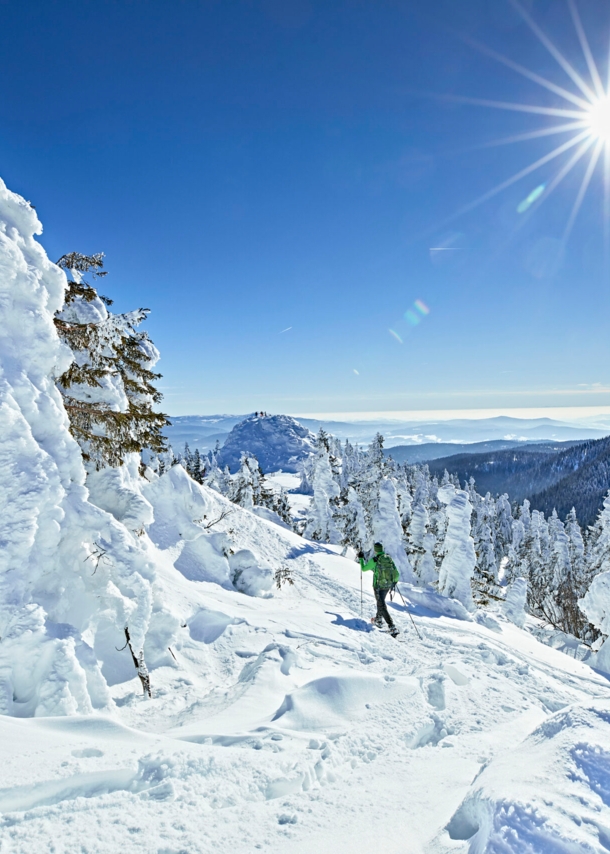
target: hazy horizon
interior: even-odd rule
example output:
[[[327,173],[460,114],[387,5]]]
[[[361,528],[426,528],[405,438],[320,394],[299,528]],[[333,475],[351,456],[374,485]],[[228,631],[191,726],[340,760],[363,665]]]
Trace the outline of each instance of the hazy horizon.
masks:
[[[610,424],[610,406],[587,407],[548,407],[517,408],[422,410],[340,412],[269,412],[269,414],[287,414],[297,419],[304,418],[326,421],[333,420],[346,422],[367,421],[417,421],[466,419],[479,420],[504,416],[519,419],[531,419],[548,418],[553,420],[578,422],[598,419]],[[260,410],[248,410],[247,412],[227,411],[174,413],[169,418],[192,417],[236,416]]]

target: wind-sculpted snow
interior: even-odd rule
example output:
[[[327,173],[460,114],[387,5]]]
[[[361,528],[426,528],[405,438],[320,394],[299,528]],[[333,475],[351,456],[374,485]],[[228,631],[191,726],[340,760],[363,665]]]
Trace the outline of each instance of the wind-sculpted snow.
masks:
[[[610,700],[602,703],[572,707],[558,712],[538,727],[515,750],[507,750],[483,768],[472,785],[472,789],[446,826],[451,840],[467,840],[470,854],[489,852],[508,854],[547,852],[551,854],[582,854],[607,850],[610,842],[610,754],[607,749],[610,718]]]
[[[285,415],[261,416],[255,413],[234,426],[220,451],[218,462],[221,467],[228,466],[231,472],[235,472],[239,468],[241,456],[244,453],[255,455],[264,473],[282,470],[288,472],[298,472],[302,462],[314,453],[314,435],[294,418]]]

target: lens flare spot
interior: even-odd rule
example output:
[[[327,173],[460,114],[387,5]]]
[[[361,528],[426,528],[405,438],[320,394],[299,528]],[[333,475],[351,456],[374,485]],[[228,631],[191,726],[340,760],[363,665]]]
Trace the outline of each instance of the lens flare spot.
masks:
[[[405,313],[404,317],[407,322],[414,326],[418,325],[420,322],[420,317],[413,311],[409,309]]]
[[[353,370],[354,374],[358,376],[360,375],[358,370],[354,368]]]
[[[417,299],[414,304],[415,308],[419,311],[422,316],[427,316],[430,312],[429,308],[421,299]]]
[[[530,206],[538,200],[543,193],[547,185],[543,183],[535,188],[517,207],[517,213],[521,214],[528,210]]]
[[[400,335],[394,330],[390,328],[388,331],[400,344],[403,344],[403,341]]]

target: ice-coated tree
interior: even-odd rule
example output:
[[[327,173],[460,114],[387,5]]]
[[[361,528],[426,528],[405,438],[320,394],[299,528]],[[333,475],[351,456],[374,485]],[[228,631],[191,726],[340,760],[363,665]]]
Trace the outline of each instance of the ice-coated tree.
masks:
[[[496,560],[499,565],[503,557],[507,556],[513,540],[513,534],[512,530],[513,522],[511,507],[508,495],[504,494],[499,496],[496,502],[496,523],[495,536]]]
[[[411,518],[408,529],[408,539],[410,558],[416,582],[423,585],[430,584],[436,581],[438,577],[434,557],[434,551],[435,539],[433,534],[429,532],[430,519],[427,507],[429,498],[429,477],[427,469],[417,469],[415,476],[415,491],[413,499]]]
[[[232,502],[248,510],[252,510],[254,506],[254,470],[258,467],[258,463],[251,465],[251,457],[244,452],[241,457],[240,468],[233,481],[230,499]]]
[[[590,552],[588,562],[588,568],[591,578],[601,572],[605,572],[610,570],[610,489],[604,499],[603,506],[594,525],[591,529],[591,541]]]
[[[308,513],[304,534],[307,538],[328,543],[339,543],[342,538],[335,521],[336,501],[339,496],[339,488],[334,478],[330,463],[328,446],[323,437],[319,434],[311,479],[313,491],[313,496]],[[320,434],[324,433],[321,429]]]
[[[344,447],[342,451],[342,459],[340,483],[340,488],[343,490],[347,489],[354,481],[361,466],[360,453],[358,446],[352,446],[350,442],[346,439]]]
[[[524,554],[527,564],[529,581],[528,594],[528,603],[530,611],[537,616],[542,616],[544,612],[544,604],[551,578],[550,555],[550,542],[547,523],[542,512],[535,510],[531,512],[531,532],[530,537],[526,542],[526,548]]]
[[[386,476],[379,485],[377,505],[373,514],[372,523],[373,540],[382,543],[386,553],[392,557],[403,581],[413,581],[413,575],[410,563],[407,556],[405,539],[398,508],[398,502],[396,489],[392,479]]]
[[[455,488],[450,482],[438,489],[438,498],[447,507],[447,527],[444,548],[444,555],[439,574],[438,586],[441,593],[458,600],[469,610],[474,610],[471,586],[471,582],[476,563],[476,558],[473,539],[470,534],[470,522],[472,509],[467,492]]]
[[[520,519],[513,519],[512,528],[512,541],[508,544],[507,553],[503,559],[503,582],[510,584],[516,578],[521,576],[523,569],[522,567],[524,550],[526,546],[526,535],[524,526]]]
[[[405,540],[408,538],[408,532],[412,514],[413,498],[406,471],[399,469],[395,482],[397,495],[398,510]]]
[[[280,487],[279,493],[275,497],[272,508],[282,520],[292,529],[294,529],[294,522],[288,497],[284,489]]]
[[[568,546],[572,573],[577,590],[582,591],[578,594],[583,596],[589,581],[586,565],[585,546],[582,531],[577,518],[574,506],[566,517],[565,528],[569,544]]]
[[[495,503],[488,492],[485,497],[476,496],[473,516],[472,533],[475,546],[476,564],[473,580],[473,593],[477,604],[488,604],[491,597],[498,598],[499,591],[498,584],[498,569],[496,560],[493,535],[494,531]]]
[[[55,325],[59,336],[70,348],[75,356],[72,364],[57,380],[69,419],[71,432],[79,444],[85,462],[96,469],[122,465],[126,454],[148,450],[157,454],[166,450],[166,441],[161,431],[169,422],[165,415],[154,411],[153,407],[162,397],[154,384],[161,376],[151,370],[160,355],[146,333],[136,329],[149,313],[146,308],[116,316],[107,310],[113,301],[99,295],[95,287],[84,280],[86,273],[93,278],[103,277],[103,254],[88,256],[73,252],[60,258],[57,264],[69,274],[64,306],[55,316]]]
[[[514,579],[507,591],[503,606],[504,615],[513,623],[522,628],[525,622],[526,616],[527,593],[528,583],[526,578],[519,577]]]
[[[340,512],[342,537],[341,542],[344,547],[351,546],[358,552],[362,551],[368,553],[372,547],[372,537],[367,527],[363,508],[356,491],[353,487],[348,487],[341,492],[341,507]]]
[[[579,600],[579,607],[599,636],[601,634],[605,639],[595,657],[594,666],[610,675],[610,568],[597,574],[594,578],[585,596]]]

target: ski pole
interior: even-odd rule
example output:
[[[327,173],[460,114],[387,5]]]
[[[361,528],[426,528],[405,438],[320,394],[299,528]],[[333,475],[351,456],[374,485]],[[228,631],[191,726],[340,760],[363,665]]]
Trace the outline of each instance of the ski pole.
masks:
[[[363,616],[363,588],[362,569],[359,564],[360,570],[360,574],[361,600],[361,620]]]
[[[419,632],[411,614],[406,604],[406,602],[399,588],[396,585],[396,589],[399,594],[404,606],[408,613],[414,628],[420,640],[423,640]]]

